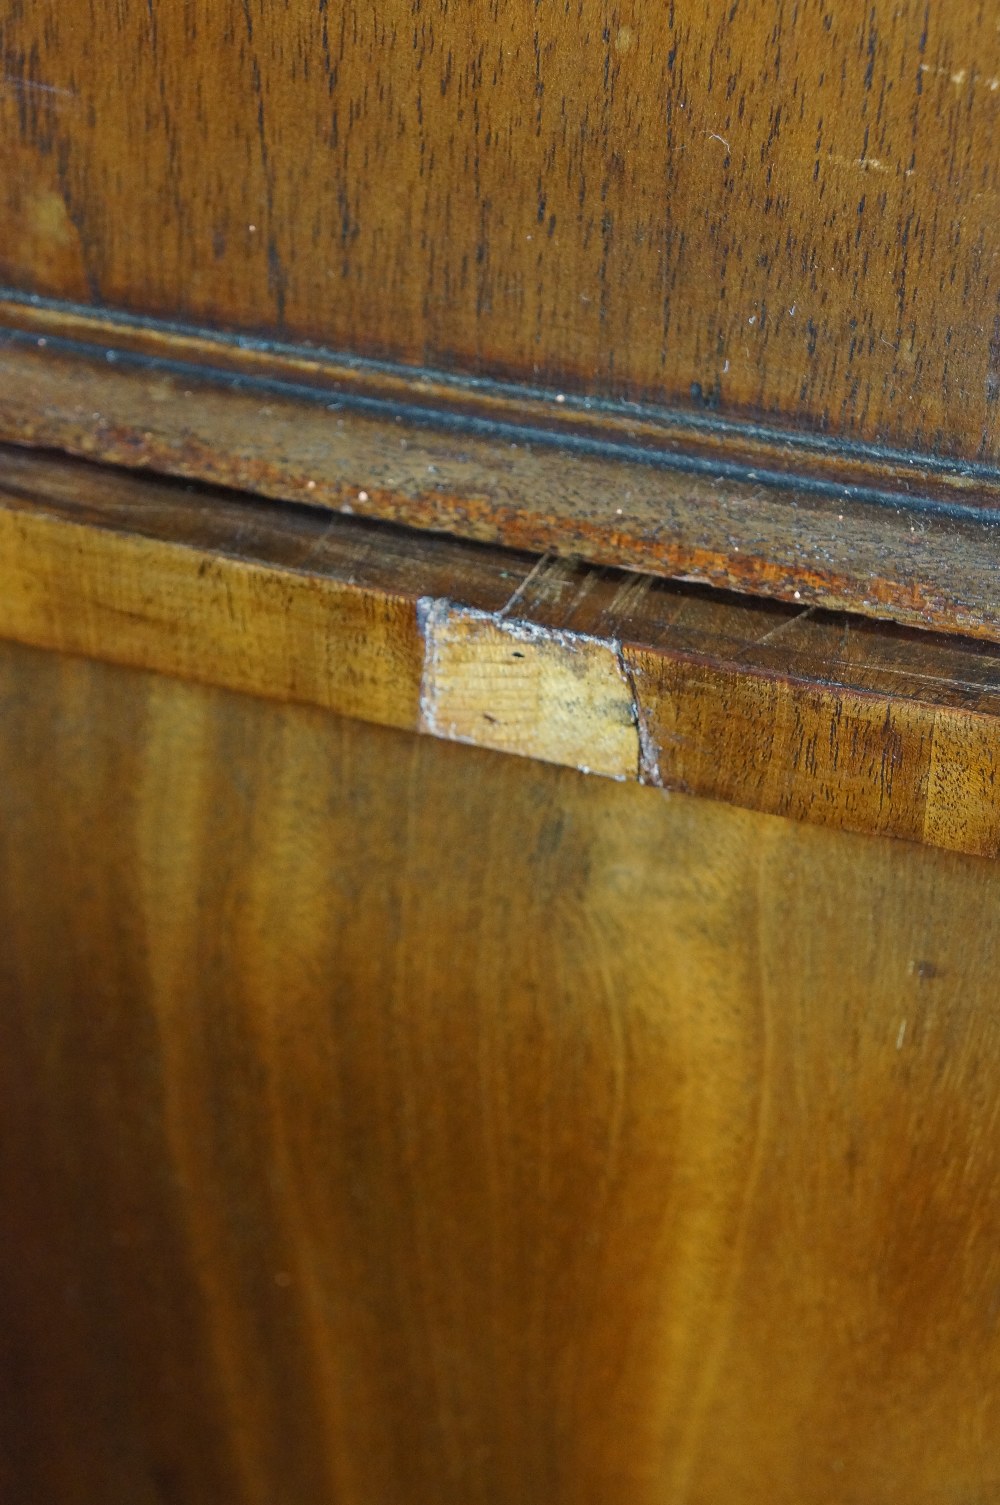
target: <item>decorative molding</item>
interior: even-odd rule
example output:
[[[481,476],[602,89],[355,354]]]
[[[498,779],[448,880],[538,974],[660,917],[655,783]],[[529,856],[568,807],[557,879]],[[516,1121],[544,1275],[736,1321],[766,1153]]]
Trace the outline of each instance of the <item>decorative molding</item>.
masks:
[[[1000,469],[953,458],[919,455],[732,421],[711,413],[681,413],[314,351],[5,293],[0,296],[0,438],[259,494],[531,550],[578,555],[591,561],[1000,640]]]
[[[956,517],[1000,516],[1000,467],[954,457],[936,456],[727,418],[712,411],[683,411],[499,381],[493,378],[434,370],[156,320],[115,310],[102,311],[0,288],[0,340],[38,342],[40,336],[53,353],[122,363],[134,371],[166,371],[180,379],[209,379],[221,387],[317,403],[329,410],[332,397],[343,409],[495,441],[549,446],[575,454],[772,487],[788,487],[841,500],[943,512]]]

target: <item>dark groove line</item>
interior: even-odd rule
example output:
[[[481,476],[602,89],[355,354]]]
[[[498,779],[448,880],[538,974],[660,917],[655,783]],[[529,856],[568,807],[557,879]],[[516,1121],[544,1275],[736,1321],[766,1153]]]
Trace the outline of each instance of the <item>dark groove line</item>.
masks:
[[[363,375],[387,377],[415,385],[424,379],[452,389],[458,399],[467,391],[516,403],[537,402],[552,403],[556,387],[542,387],[368,357],[306,344],[296,344],[139,315],[109,307],[53,299],[0,286],[0,301],[94,322],[100,319],[140,333],[201,340],[224,349],[243,350],[283,360],[306,360]],[[812,432],[781,429],[754,420],[728,419],[717,414],[566,392],[561,411],[597,414],[611,419],[688,427],[711,437],[739,438],[813,453],[905,467],[917,467],[931,474],[1000,486],[1000,466]]]
[[[47,347],[71,356],[152,373],[166,373],[187,382],[274,396],[390,421],[398,419],[413,427],[531,447],[543,447],[612,463],[621,462],[669,472],[894,510],[899,514],[1000,526],[1000,505],[990,507],[949,501],[852,482],[843,482],[726,459],[716,459],[604,436],[581,435],[559,424],[520,423],[500,418],[486,418],[429,402],[424,404],[326,388],[275,376],[233,372],[220,367],[112,347],[55,334],[44,335]],[[792,444],[800,450],[914,465],[935,474],[1000,483],[1000,471],[868,446],[855,446],[697,415],[591,399],[567,398],[559,413],[580,409],[620,419],[644,416],[655,422],[676,421],[709,436],[749,436],[775,443]],[[469,389],[516,401],[552,401],[553,391],[498,383],[486,378],[463,377],[352,356],[336,357],[339,364],[352,371],[393,376],[414,385],[427,376],[448,386],[458,397]],[[115,312],[113,320],[129,328],[209,340],[224,348],[248,348],[268,354],[333,362],[327,353],[240,337],[230,337]],[[14,301],[94,319],[94,309],[18,294]],[[0,326],[0,342],[37,348],[38,334]]]

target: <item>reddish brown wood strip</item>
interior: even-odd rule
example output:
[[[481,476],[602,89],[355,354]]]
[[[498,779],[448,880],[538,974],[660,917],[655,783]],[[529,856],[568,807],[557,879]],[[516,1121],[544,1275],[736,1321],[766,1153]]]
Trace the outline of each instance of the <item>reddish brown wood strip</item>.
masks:
[[[555,435],[454,428],[434,409],[416,417],[404,406],[361,409],[327,391],[245,386],[184,370],[77,349],[55,349],[34,341],[0,344],[0,429],[29,445],[50,447],[293,501],[539,552],[550,550],[608,564],[1000,641],[1000,610],[995,585],[1000,567],[1000,528],[989,509],[952,516],[942,495],[921,511],[912,496],[888,493],[879,502],[833,489],[829,473],[818,490],[804,479],[764,485],[747,470],[691,472],[611,449],[585,452],[566,448]]]

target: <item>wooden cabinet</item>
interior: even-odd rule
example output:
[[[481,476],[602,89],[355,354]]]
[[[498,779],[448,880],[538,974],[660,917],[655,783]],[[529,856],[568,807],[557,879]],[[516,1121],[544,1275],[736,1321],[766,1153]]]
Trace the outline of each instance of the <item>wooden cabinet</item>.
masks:
[[[982,1505],[1000,1492],[1000,1037],[995,1016],[1000,855],[1000,304],[995,137],[1000,105],[1000,23],[980,5],[778,3],[518,6],[499,0],[355,4],[41,0],[0,12],[0,1497],[14,1505],[718,1505]]]

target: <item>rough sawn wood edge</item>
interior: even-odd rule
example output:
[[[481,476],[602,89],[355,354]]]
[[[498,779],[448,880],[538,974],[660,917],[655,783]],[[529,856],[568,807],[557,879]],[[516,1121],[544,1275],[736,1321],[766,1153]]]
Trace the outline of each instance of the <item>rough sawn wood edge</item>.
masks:
[[[554,558],[463,542],[89,465],[11,448],[0,452],[0,636],[47,649],[94,657],[423,733],[856,832],[896,836],[983,857],[1000,853],[1000,650],[990,643],[933,635],[804,607],[752,600]]]

